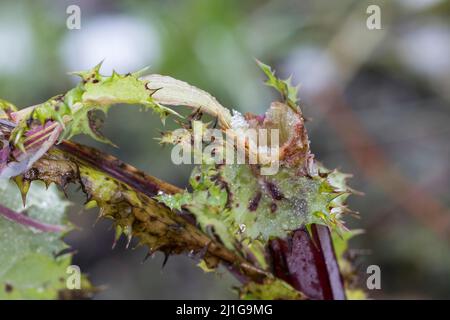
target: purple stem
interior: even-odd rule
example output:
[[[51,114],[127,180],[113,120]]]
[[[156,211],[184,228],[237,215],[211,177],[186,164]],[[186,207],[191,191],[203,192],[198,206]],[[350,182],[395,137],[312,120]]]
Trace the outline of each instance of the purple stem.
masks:
[[[330,233],[326,226],[312,224],[312,239],[306,230],[302,229],[297,230],[287,239],[276,239],[271,241],[269,246],[271,255],[274,274],[305,294],[311,299],[318,300],[344,300],[346,297],[343,283],[339,268],[334,251]]]
[[[43,232],[50,232],[59,233],[65,231],[66,229],[64,226],[48,224],[41,222],[29,217],[24,214],[16,212],[4,206],[0,205],[0,215],[1,215],[10,220],[24,226],[29,228],[33,228]]]
[[[82,160],[108,174],[112,177],[131,186],[136,190],[145,194],[150,197],[157,195],[159,190],[169,193],[174,193],[169,190],[161,190],[163,185],[160,181],[155,178],[146,175],[120,160],[110,155],[108,155],[96,149],[84,146],[68,141],[61,141],[63,142],[56,146],[57,148],[74,156]]]

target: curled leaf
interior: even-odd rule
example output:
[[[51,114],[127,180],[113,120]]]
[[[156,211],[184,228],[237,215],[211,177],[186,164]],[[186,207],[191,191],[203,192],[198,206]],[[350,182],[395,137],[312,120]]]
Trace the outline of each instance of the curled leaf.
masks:
[[[164,76],[156,74],[152,74],[141,78],[148,81],[148,87],[154,90],[153,99],[159,103],[166,105],[183,106],[187,106],[194,109],[201,109],[201,111],[218,118],[221,127],[225,129],[230,127],[231,115],[229,110],[221,105],[212,95],[187,83],[168,76]]]

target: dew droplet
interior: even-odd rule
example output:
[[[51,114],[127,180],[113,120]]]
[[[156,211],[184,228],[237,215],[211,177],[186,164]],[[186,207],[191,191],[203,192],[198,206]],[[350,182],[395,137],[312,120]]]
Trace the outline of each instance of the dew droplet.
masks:
[[[299,199],[298,198],[294,199],[294,211],[296,215],[301,216],[305,216],[307,213],[308,205],[306,200],[302,198],[303,199]]]

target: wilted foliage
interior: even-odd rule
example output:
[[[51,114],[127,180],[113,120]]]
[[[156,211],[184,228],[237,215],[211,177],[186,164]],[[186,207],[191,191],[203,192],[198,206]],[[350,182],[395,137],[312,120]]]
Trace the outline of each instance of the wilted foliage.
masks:
[[[222,264],[241,280],[240,297],[267,299],[344,298],[346,293],[354,295],[348,281],[332,275],[324,266],[345,267],[350,276],[352,271],[343,255],[347,240],[353,233],[345,228],[342,216],[350,211],[345,204],[347,197],[354,192],[345,182],[349,176],[338,171],[326,169],[315,160],[311,150],[302,112],[297,103],[297,88],[292,86],[290,80],[279,80],[267,65],[258,63],[268,77],[267,84],[280,91],[281,101],[273,103],[264,115],[232,113],[209,94],[186,83],[166,76],[154,75],[141,77],[142,72],[121,75],[114,72],[111,76],[100,75],[100,64],[89,71],[74,73],[82,78],[75,88],[38,105],[17,111],[12,104],[1,100],[1,138],[0,177],[14,180],[19,188],[15,198],[22,196],[24,204],[33,209],[32,200],[47,203],[49,195],[56,197],[54,189],[36,192],[34,181],[42,181],[48,186],[54,183],[64,191],[68,184],[78,184],[86,196],[86,208],[99,207],[99,217],[113,218],[116,228],[116,239],[124,234],[130,243],[132,237],[137,237],[139,245],[148,246],[148,256],[159,250],[166,255],[185,253],[196,260],[205,271],[212,271]],[[200,127],[204,130],[217,127],[242,143],[248,158],[252,152],[257,159],[266,159],[260,164],[220,164],[207,157],[192,172],[189,190],[182,190],[147,175],[113,157],[93,149],[67,141],[79,134],[86,134],[98,141],[112,143],[102,135],[96,111],[106,112],[114,104],[136,104],[156,112],[164,122],[171,115],[186,131],[186,136],[180,136],[175,132],[165,132],[160,140],[162,144],[191,144],[192,128]],[[293,252],[273,245],[272,241],[285,241],[296,247],[296,232],[306,232],[306,240],[313,251],[326,260],[322,267],[312,256],[304,261],[315,274],[294,274],[288,265],[282,265],[277,258]],[[252,148],[257,142],[245,133],[250,129],[278,129],[282,138],[274,159],[279,162],[279,171],[272,175],[264,175],[259,171],[267,165],[269,144],[263,148]],[[5,229],[16,228],[27,234],[27,240],[20,239],[19,235],[9,234],[12,239],[23,246],[46,235],[49,230],[40,230],[43,234],[32,234],[35,227],[27,220],[19,219],[20,214],[9,215],[6,206],[0,212],[16,222],[6,222]],[[65,247],[58,237],[52,234],[51,238],[35,245],[41,248],[53,245],[58,248],[39,254],[47,258],[42,263],[42,272],[35,279],[44,278],[50,268],[69,265],[70,256],[49,259],[49,255]],[[317,275],[322,272],[331,278],[326,285],[319,282],[316,291],[311,291],[302,280],[319,281]],[[2,283],[19,288],[23,280],[3,271]],[[15,259],[25,254],[26,250],[18,246],[12,248],[9,256],[19,265],[30,261]],[[62,288],[60,284],[42,288],[44,297],[54,298]],[[190,117],[184,118],[174,110],[174,106],[187,106],[194,110]],[[52,201],[49,207],[59,208],[57,223],[63,223],[64,206]],[[337,260],[331,247],[322,247],[325,241],[339,245]],[[31,296],[16,289],[6,293],[9,297]],[[6,203],[5,197],[1,203],[14,210],[20,210],[18,203]],[[52,219],[42,212],[34,217],[43,222]],[[331,297],[325,293],[324,286],[331,286],[336,290]],[[211,115],[216,121],[203,120],[203,113]],[[89,283],[84,282],[86,293],[90,290]],[[15,194],[8,183],[8,193]],[[322,225],[322,231],[317,231],[316,225]],[[33,260],[36,265],[42,262]]]

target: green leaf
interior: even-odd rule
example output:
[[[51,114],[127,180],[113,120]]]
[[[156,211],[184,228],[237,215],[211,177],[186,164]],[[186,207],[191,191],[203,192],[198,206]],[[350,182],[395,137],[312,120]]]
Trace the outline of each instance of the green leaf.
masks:
[[[95,112],[95,108],[82,108],[82,109],[73,114],[71,122],[67,125],[67,129],[65,130],[59,140],[69,140],[74,136],[80,134],[85,134],[100,142],[116,146],[99,131],[103,123],[103,120],[99,118]],[[106,108],[101,110],[106,113],[107,112]]]
[[[303,294],[293,288],[288,284],[280,279],[272,278],[268,278],[262,283],[250,282],[239,289],[240,298],[246,300],[256,300],[254,299],[263,300],[298,300],[307,298]]]
[[[291,77],[285,80],[282,80],[275,76],[275,71],[272,70],[270,66],[263,63],[257,60],[258,65],[266,75],[268,79],[265,83],[270,86],[276,89],[281,95],[283,99],[283,102],[287,103],[292,109],[297,110],[298,92],[300,86],[293,86],[291,82]]]
[[[68,254],[54,257],[68,246],[61,240],[62,233],[42,232],[9,220],[0,215],[0,240],[2,244],[0,248],[0,299],[57,299],[61,291],[66,289],[66,280],[68,275],[65,270],[71,263],[72,256]],[[0,180],[0,203],[5,206],[17,212],[21,212],[34,220],[48,224],[69,226],[64,213],[70,202],[64,200],[53,184],[47,191],[43,183],[33,183],[28,193],[25,207],[23,206],[21,194],[16,185],[6,180]]]
[[[327,175],[312,177],[298,176],[295,169],[281,167],[278,173],[272,176],[257,176],[249,165],[229,165],[217,167],[213,165],[201,165],[194,169],[190,181],[193,190],[191,194],[187,191],[182,195],[161,195],[156,199],[172,208],[179,208],[183,206],[193,213],[202,229],[206,231],[212,228],[228,248],[232,249],[238,243],[245,239],[254,240],[260,240],[264,243],[273,238],[284,238],[291,232],[303,226],[315,223],[326,225],[333,229],[337,230],[341,229],[340,215],[343,211],[343,202],[332,202],[343,194],[334,190],[327,180]]]
[[[79,85],[65,94],[56,96],[41,104],[16,112],[15,117],[19,122],[13,131],[10,140],[17,146],[23,149],[23,142],[25,138],[25,134],[33,124],[33,119],[43,124],[49,121],[56,121],[62,124],[65,128],[58,140],[67,139],[79,134],[87,134],[99,142],[112,143],[98,132],[99,128],[94,125],[94,111],[99,110],[106,114],[110,107],[115,104],[131,104],[140,105],[147,109],[151,109],[157,113],[163,122],[169,114],[181,117],[177,112],[160,104],[151,97],[158,89],[152,89],[149,85],[149,80],[140,79],[138,73],[132,73],[121,75],[115,72],[110,76],[104,76],[100,74],[101,63],[91,70],[72,73],[82,77]]]
[[[4,118],[8,119],[11,112],[13,112],[17,111],[17,108],[11,103],[5,100],[1,99],[0,100],[0,119]]]

